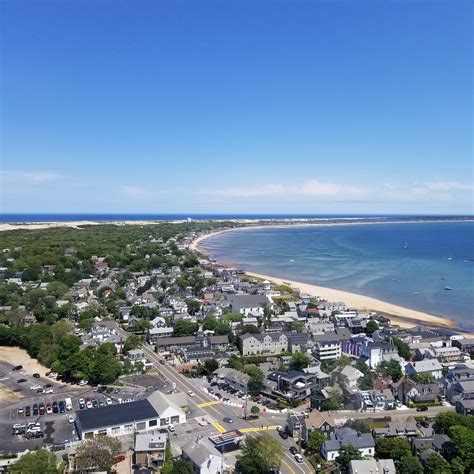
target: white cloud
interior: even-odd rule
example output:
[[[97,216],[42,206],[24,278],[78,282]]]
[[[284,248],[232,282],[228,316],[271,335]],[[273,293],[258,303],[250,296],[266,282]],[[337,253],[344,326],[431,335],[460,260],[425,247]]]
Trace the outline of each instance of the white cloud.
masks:
[[[223,200],[259,198],[281,202],[322,202],[398,202],[402,203],[413,202],[443,202],[452,200],[474,189],[472,184],[455,181],[431,181],[408,184],[380,183],[372,183],[368,185],[350,184],[342,182],[311,180],[298,182],[294,181],[290,184],[280,184],[276,183],[259,185],[251,184],[247,186],[239,186],[226,188],[208,189],[201,189],[200,194],[204,196],[219,198]]]
[[[158,190],[153,190],[143,187],[132,185],[124,185],[120,187],[122,191],[128,198],[140,200],[141,199],[148,199],[156,197],[160,194]]]
[[[311,180],[289,185],[279,184],[269,184],[258,186],[254,184],[247,186],[242,186],[229,188],[213,189],[204,189],[199,192],[203,195],[227,198],[252,198],[256,197],[269,198],[299,199],[304,198],[315,198],[323,200],[344,198],[345,199],[352,199],[363,198],[367,196],[368,192],[366,188],[357,186],[331,182],[323,182],[316,180]]]
[[[4,171],[0,171],[0,177],[3,183],[16,183],[23,182],[37,184],[47,183],[58,180],[64,177],[59,173],[51,171],[26,171],[6,170]]]

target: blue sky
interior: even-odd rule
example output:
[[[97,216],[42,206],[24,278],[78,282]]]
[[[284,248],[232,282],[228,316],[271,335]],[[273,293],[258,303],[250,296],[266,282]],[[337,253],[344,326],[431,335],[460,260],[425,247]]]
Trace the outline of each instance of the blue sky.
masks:
[[[322,213],[473,213],[471,7],[468,1],[202,1],[19,1],[7,0],[1,3],[2,57],[1,88],[1,212]]]

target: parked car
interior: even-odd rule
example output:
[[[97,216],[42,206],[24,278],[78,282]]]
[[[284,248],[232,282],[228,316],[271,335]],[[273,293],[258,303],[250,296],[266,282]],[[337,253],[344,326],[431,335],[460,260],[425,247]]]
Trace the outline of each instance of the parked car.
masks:
[[[54,384],[50,383],[45,384],[43,387],[46,388],[53,388],[54,386]]]
[[[86,401],[85,404],[88,409],[89,409],[93,408],[93,404],[91,400],[87,398],[86,397]]]
[[[20,415],[24,413],[24,411],[23,407],[19,407],[21,408],[18,408],[18,415]]]
[[[426,406],[420,406],[416,408],[416,411],[421,412],[427,411],[428,409],[428,407]]]
[[[69,415],[68,419],[68,423],[72,424],[75,421],[73,416],[71,415]]]
[[[93,399],[92,402],[93,407],[96,408],[99,406],[99,403],[97,399]]]
[[[38,416],[39,412],[39,408],[38,404],[35,403],[33,406],[33,416]]]
[[[53,413],[58,413],[59,411],[58,403],[59,402],[55,401],[52,403],[52,407]]]
[[[290,446],[289,451],[290,451],[292,455],[296,455],[298,453],[298,449],[294,446]]]
[[[46,411],[44,403],[41,402],[39,405],[39,415],[44,415]]]
[[[227,417],[227,416],[223,418],[223,421],[227,423],[233,423],[233,421],[231,417]]]
[[[25,409],[25,416],[29,416],[31,415],[31,411],[30,406],[26,406]]]
[[[21,365],[17,365],[13,367],[12,370],[13,371],[17,371],[23,369],[23,366]]]
[[[168,429],[170,432],[174,432],[175,430],[175,426],[172,424],[171,423],[168,427]]]
[[[187,394],[188,396],[193,397],[195,395],[193,391],[188,391]]]
[[[34,373],[33,376],[35,378],[40,378],[40,374],[38,373]]]
[[[46,405],[46,412],[47,414],[51,414],[53,413],[53,409],[51,404],[49,401]]]
[[[288,439],[288,434],[285,428],[279,427],[281,428],[277,428],[277,430],[279,434],[282,439]]]
[[[106,401],[107,405],[111,405],[112,403],[112,399],[111,398],[107,398]]]
[[[27,381],[27,379],[23,378],[19,379],[18,378],[17,383],[23,383]]]
[[[299,454],[295,454],[294,457],[296,461],[296,462],[301,463],[305,462],[304,461],[303,457]]]
[[[65,402],[63,401],[59,401],[58,405],[59,409],[59,413],[65,413]]]

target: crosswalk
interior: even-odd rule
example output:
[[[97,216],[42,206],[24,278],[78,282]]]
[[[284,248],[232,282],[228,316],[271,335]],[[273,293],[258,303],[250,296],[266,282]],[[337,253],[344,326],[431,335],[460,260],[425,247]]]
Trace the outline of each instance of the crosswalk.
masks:
[[[204,407],[215,405],[221,403],[220,401],[209,401],[211,402],[200,403],[202,404],[197,404],[197,407],[201,408]]]

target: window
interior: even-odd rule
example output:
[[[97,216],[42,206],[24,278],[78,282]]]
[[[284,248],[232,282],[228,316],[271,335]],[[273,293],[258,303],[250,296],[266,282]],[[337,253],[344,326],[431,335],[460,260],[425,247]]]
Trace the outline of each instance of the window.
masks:
[[[157,420],[150,420],[149,423],[149,427],[157,426],[158,422]]]
[[[160,421],[160,426],[164,426],[168,425],[168,419],[166,418],[162,418]]]
[[[113,427],[111,430],[112,435],[116,435],[120,433],[120,427]]]
[[[89,439],[94,437],[94,436],[93,432],[87,432],[84,434],[84,438]]]
[[[124,430],[126,432],[132,432],[133,430],[133,424],[127,424],[129,425],[125,425]]]
[[[179,423],[179,416],[172,416],[171,419],[171,423]]]
[[[106,429],[104,430],[99,430],[98,432],[98,436],[105,436],[107,435],[107,431]]]
[[[136,429],[139,430],[144,430],[146,427],[146,422],[140,422],[136,424]]]

